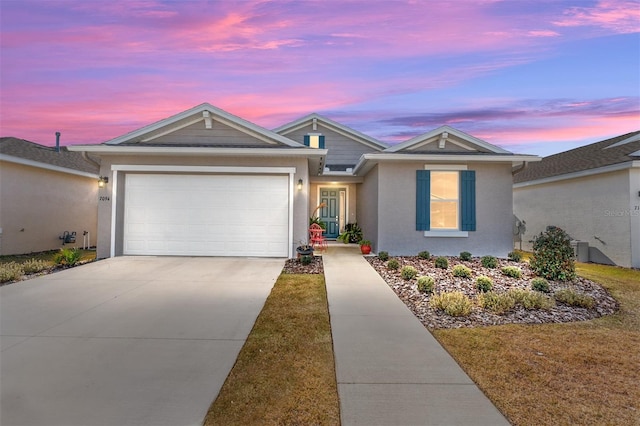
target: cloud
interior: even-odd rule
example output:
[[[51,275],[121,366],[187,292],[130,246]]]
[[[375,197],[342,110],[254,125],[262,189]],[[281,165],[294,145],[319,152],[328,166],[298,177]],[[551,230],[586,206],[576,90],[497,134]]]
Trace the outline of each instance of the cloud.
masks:
[[[634,33],[640,31],[640,4],[634,0],[629,1],[623,0],[600,0],[595,7],[572,7],[566,10],[562,19],[553,22],[556,26],[563,27],[592,26],[600,27],[618,33]]]
[[[558,32],[549,30],[532,30],[527,32],[527,35],[531,37],[557,37],[561,35]]]
[[[101,142],[206,101],[265,127],[275,127],[313,111],[345,119],[344,123],[372,136],[395,141],[446,123],[487,136],[521,132],[524,139],[539,129],[568,129],[566,122],[579,123],[592,130],[595,122],[607,127],[615,121],[627,127],[631,117],[637,118],[637,97],[603,100],[574,99],[571,82],[551,100],[529,99],[487,103],[481,94],[490,92],[494,83],[496,93],[508,93],[514,73],[535,73],[540,77],[528,92],[556,90],[559,69],[526,68],[530,64],[568,52],[561,50],[569,41],[576,44],[600,35],[627,31],[638,14],[630,9],[638,2],[602,1],[595,6],[567,8],[566,2],[506,2],[497,0],[442,2],[408,1],[348,1],[292,1],[122,1],[92,2],[83,1],[32,0],[28,2],[7,2],[2,4],[2,83],[2,129],[15,135],[46,142],[57,129],[63,131],[64,141],[78,143]],[[616,71],[612,65],[606,70],[607,86],[598,83],[598,89],[634,95],[638,89],[615,81]],[[434,105],[434,111],[414,113],[424,105]],[[625,58],[637,58],[637,52],[622,51]],[[474,98],[485,107],[472,106]],[[580,31],[569,30],[580,25]]]
[[[510,120],[518,118],[542,118],[575,116],[588,117],[636,117],[640,115],[640,97],[617,97],[592,100],[552,99],[546,100],[530,99],[517,101],[510,105],[506,105],[501,108],[471,109],[440,112],[429,112],[417,115],[402,116],[381,120],[386,124],[396,126],[416,127],[435,126],[467,122],[475,122],[501,120]]]
[[[573,141],[583,139],[591,139],[600,135],[613,135],[640,129],[640,97],[617,97],[591,100],[556,99],[542,100],[518,100],[500,107],[452,110],[441,112],[428,112],[421,114],[411,114],[379,120],[386,132],[378,137],[391,143],[400,142],[446,124],[464,131],[495,144],[507,147],[514,145],[538,143],[545,141]]]

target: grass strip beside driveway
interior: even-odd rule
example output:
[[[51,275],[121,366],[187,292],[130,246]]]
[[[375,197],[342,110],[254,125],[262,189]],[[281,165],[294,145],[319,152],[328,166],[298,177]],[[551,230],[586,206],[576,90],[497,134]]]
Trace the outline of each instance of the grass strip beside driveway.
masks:
[[[310,424],[339,425],[339,404],[335,374],[332,341],[324,277],[320,275],[294,274],[282,274],[275,284],[234,366],[207,415],[204,425]]]
[[[602,285],[621,303],[620,313],[590,321],[563,324],[515,325],[464,329],[436,330],[432,333],[454,357],[461,366],[514,425],[546,425],[569,424],[594,425],[606,424],[633,425],[640,424],[640,350],[640,271],[593,264],[577,264],[577,273]]]

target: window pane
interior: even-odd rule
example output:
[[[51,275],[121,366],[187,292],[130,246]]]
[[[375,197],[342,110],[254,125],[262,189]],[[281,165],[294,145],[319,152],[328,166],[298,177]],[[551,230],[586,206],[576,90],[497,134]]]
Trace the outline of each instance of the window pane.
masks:
[[[431,201],[431,229],[458,229],[458,201]]]
[[[317,135],[309,135],[309,147],[314,148],[319,148],[319,136]]]
[[[444,199],[451,200],[458,200],[459,183],[458,172],[448,172],[432,171],[431,176],[431,200],[440,200]]]

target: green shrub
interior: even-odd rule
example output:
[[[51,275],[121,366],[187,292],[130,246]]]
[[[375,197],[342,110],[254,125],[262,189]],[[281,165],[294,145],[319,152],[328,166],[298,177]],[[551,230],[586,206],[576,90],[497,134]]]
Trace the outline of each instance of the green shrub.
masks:
[[[508,293],[501,293],[499,294],[492,291],[489,291],[484,293],[480,293],[477,298],[479,306],[492,312],[498,315],[504,314],[514,308],[516,303],[512,296]]]
[[[312,256],[306,255],[302,256],[301,255],[300,262],[303,265],[307,265],[311,264],[312,260]]]
[[[445,257],[444,257],[441,256],[436,258],[434,263],[435,265],[435,267],[442,269],[447,269],[448,267],[448,259]]]
[[[37,273],[49,268],[50,264],[46,261],[37,259],[30,259],[22,263],[22,268],[25,274],[30,274]]]
[[[15,262],[7,262],[9,263],[0,264],[0,283],[4,283],[6,282],[19,280],[24,274],[24,271],[21,265]]]
[[[508,259],[515,262],[520,262],[522,259],[522,254],[518,252],[514,251],[513,251],[509,253],[508,254]]]
[[[556,227],[551,227],[544,233],[542,233],[534,239],[533,248],[534,252],[530,261],[530,265],[535,274],[544,278],[551,280],[566,281],[573,280],[575,276],[574,252],[570,242],[570,238],[564,230]]]
[[[378,254],[378,258],[382,261],[386,261],[389,259],[389,255],[387,251],[380,251]]]
[[[56,264],[61,265],[73,266],[80,260],[82,253],[78,248],[69,248],[67,249],[61,249],[60,253],[56,255],[54,260]]]
[[[511,266],[506,266],[501,269],[502,274],[513,278],[521,278],[522,272],[520,268],[519,267]]]
[[[392,270],[397,270],[399,267],[400,266],[398,260],[394,259],[390,259],[387,263],[387,269]]]
[[[481,292],[487,292],[491,290],[493,285],[491,278],[484,276],[479,276],[476,281],[476,288]]]
[[[497,267],[498,266],[498,262],[496,257],[487,255],[488,256],[483,256],[481,259],[481,263],[483,267],[492,269]]]
[[[401,277],[406,280],[410,280],[416,277],[418,273],[418,272],[416,268],[412,266],[404,266],[401,271]]]
[[[470,278],[472,274],[472,273],[471,269],[464,265],[455,265],[452,270],[453,275],[456,277],[466,278]]]
[[[556,301],[570,306],[588,308],[593,308],[595,305],[595,300],[591,296],[581,293],[579,293],[571,289],[561,289],[563,290],[556,291],[554,295]]]
[[[540,309],[549,310],[555,306],[554,300],[547,296],[539,292],[522,289],[512,289],[507,292],[514,300],[518,304],[522,305],[526,310]]]
[[[358,243],[363,237],[362,229],[355,223],[346,223],[344,232],[337,237],[337,241],[341,241],[344,243]]]
[[[418,291],[422,293],[426,293],[428,294],[432,293],[435,285],[435,281],[432,277],[428,276],[422,276],[418,277],[417,282]]]
[[[461,292],[457,291],[449,292],[437,294],[431,297],[429,303],[432,308],[443,311],[450,316],[468,316],[471,312],[473,304],[469,298]]]
[[[471,260],[472,256],[472,254],[471,253],[467,251],[462,251],[459,256],[461,260],[466,261],[467,261]]]
[[[425,250],[418,253],[418,256],[419,258],[428,260],[431,257],[430,252]]]
[[[545,293],[549,293],[550,289],[548,281],[546,279],[539,277],[537,277],[531,280],[531,287],[533,290]]]

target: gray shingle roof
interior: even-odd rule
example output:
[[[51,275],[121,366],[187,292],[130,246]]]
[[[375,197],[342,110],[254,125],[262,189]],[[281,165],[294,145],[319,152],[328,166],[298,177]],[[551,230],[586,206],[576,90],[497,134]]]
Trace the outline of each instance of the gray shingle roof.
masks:
[[[526,182],[541,179],[618,164],[640,159],[629,155],[640,150],[640,139],[615,146],[611,146],[640,134],[640,130],[580,147],[543,158],[540,162],[529,164],[527,168],[514,176],[514,183]]]
[[[94,174],[98,174],[99,168],[94,164],[85,160],[80,152],[70,152],[64,147],[60,147],[60,152],[56,152],[54,147],[49,147],[14,137],[2,137],[0,140],[0,154],[11,156],[55,166]]]

